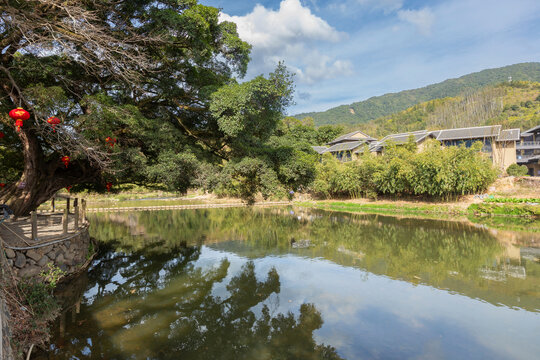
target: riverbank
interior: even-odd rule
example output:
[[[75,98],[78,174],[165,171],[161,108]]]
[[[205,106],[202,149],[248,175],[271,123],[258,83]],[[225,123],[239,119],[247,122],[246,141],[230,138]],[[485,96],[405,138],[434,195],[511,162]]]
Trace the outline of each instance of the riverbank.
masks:
[[[338,211],[356,213],[364,213],[432,219],[447,220],[466,220],[494,228],[508,230],[534,232],[540,233],[540,206],[537,199],[530,199],[532,202],[518,203],[506,203],[502,204],[494,202],[470,202],[464,201],[452,203],[436,203],[404,201],[395,201],[381,200],[377,201],[359,200],[344,200],[340,201],[330,200],[294,202],[295,205],[304,207],[313,208],[329,211]]]
[[[34,213],[30,216],[17,218],[6,216],[0,220],[0,234],[1,296],[0,305],[4,302],[6,307],[0,306],[1,320],[5,325],[2,330],[2,354],[12,350],[14,359],[25,358],[35,346],[45,346],[49,339],[49,326],[59,313],[60,307],[54,295],[55,286],[65,279],[87,268],[94,253],[96,247],[89,237],[88,224],[85,215],[85,203],[79,199],[70,199],[63,197],[66,202],[66,210],[62,212]],[[70,200],[74,200],[74,207],[68,211]],[[82,204],[82,210],[78,207]]]

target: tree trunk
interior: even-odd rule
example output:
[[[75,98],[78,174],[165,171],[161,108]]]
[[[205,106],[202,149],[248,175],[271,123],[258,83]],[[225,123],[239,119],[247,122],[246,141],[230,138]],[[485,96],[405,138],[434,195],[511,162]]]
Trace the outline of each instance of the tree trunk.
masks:
[[[23,144],[24,168],[21,178],[16,183],[6,187],[0,194],[0,203],[6,203],[13,211],[15,216],[20,216],[27,215],[41,204],[47,201],[59,190],[70,185],[90,181],[98,177],[100,172],[91,169],[83,163],[71,163],[66,169],[61,160],[61,156],[52,155],[50,159],[46,160],[38,140],[32,130],[21,129],[19,136]]]

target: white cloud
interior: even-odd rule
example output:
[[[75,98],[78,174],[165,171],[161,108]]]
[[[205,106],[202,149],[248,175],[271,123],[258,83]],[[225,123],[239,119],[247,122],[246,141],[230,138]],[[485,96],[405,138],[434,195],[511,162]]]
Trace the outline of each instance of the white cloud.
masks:
[[[318,16],[314,15],[308,7],[304,7],[299,0],[282,0],[278,10],[268,9],[258,3],[252,12],[243,16],[232,16],[223,13],[219,16],[221,21],[231,21],[236,23],[240,37],[253,46],[251,61],[247,77],[272,70],[278,62],[284,60],[285,64],[297,73],[299,81],[309,83],[350,73],[352,69],[352,63],[345,60],[333,59],[326,55],[321,55],[322,47],[329,44],[334,44],[346,38],[346,34],[339,32]]]
[[[303,69],[299,68],[294,69],[299,80],[308,84],[312,84],[321,80],[326,80],[345,75],[349,75],[353,73],[353,66],[351,62],[347,60],[337,60],[333,61],[329,56],[322,55],[315,51],[309,56],[309,60]]]
[[[427,8],[424,8],[420,10],[402,10],[398,11],[398,17],[402,20],[410,23],[416,26],[419,32],[424,35],[428,35],[431,33],[431,29],[435,19],[435,16],[431,10]]]

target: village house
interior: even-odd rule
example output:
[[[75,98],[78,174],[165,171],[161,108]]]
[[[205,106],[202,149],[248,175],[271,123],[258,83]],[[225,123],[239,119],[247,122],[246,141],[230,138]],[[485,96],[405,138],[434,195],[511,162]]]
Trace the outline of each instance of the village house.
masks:
[[[413,138],[420,152],[423,148],[426,139],[436,139],[444,146],[455,146],[464,145],[468,148],[474,143],[479,141],[483,143],[482,151],[488,155],[496,166],[503,170],[507,169],[510,165],[518,162],[516,150],[523,150],[520,154],[520,161],[528,165],[532,171],[540,171],[540,126],[529,130],[522,135],[519,128],[503,130],[501,125],[472,127],[431,131],[424,130],[387,135],[379,141],[359,131],[344,135],[327,144],[330,148],[320,147],[314,147],[314,150],[321,154],[329,152],[342,161],[348,161],[362,153],[367,145],[370,152],[376,154],[382,154],[386,146],[390,144],[403,145]]]
[[[353,159],[353,154],[355,150],[366,145],[368,146],[372,143],[378,140],[360,131],[356,131],[343,135],[326,144],[330,147],[312,146],[313,149],[320,154],[330,153],[341,161],[349,161]]]
[[[392,143],[396,145],[403,145],[409,142],[409,139],[412,137],[417,145],[419,150],[422,150],[424,141],[428,138],[434,138],[434,132],[430,132],[425,130],[410,132],[403,133],[387,135],[379,141],[372,143],[368,150],[371,152],[380,155],[383,153],[384,149],[388,144]],[[363,152],[363,149],[359,149],[354,153],[358,155]]]
[[[529,175],[534,176],[540,176],[540,125],[521,133],[520,140],[516,145],[517,155],[517,163],[521,165],[525,165],[529,170]]]

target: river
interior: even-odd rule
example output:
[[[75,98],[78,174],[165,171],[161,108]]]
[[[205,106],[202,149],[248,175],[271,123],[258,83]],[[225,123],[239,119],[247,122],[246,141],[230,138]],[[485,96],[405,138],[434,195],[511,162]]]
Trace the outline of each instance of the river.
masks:
[[[413,219],[376,215],[351,214],[294,208],[248,209],[238,208],[99,214],[91,216],[91,235],[100,242],[99,254],[87,272],[57,290],[65,309],[53,328],[53,338],[46,358],[53,359],[485,359],[533,359],[540,353],[540,234],[492,230],[464,222]]]

